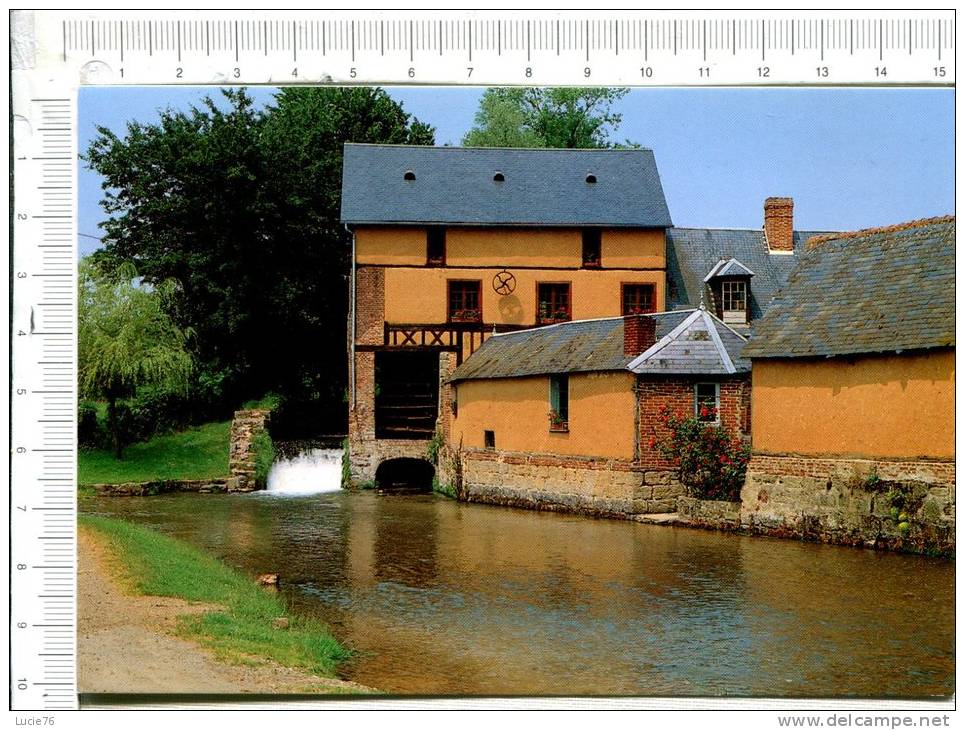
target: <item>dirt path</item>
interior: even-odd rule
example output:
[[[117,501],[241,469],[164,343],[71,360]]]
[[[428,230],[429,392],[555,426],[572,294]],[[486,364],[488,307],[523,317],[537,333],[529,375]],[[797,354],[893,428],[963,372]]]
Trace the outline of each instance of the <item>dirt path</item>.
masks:
[[[178,616],[206,610],[211,607],[172,598],[129,595],[116,581],[111,557],[96,534],[81,527],[78,534],[78,671],[79,691],[83,693],[260,693],[265,694],[355,692],[368,689],[350,682],[321,678],[269,662],[248,666],[232,665],[218,661],[213,654],[194,643],[173,635]]]

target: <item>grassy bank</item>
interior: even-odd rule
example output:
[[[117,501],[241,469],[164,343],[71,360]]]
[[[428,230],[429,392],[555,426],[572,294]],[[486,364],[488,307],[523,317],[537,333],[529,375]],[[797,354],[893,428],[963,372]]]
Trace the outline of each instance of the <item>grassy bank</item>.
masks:
[[[181,617],[179,633],[200,643],[226,661],[244,663],[259,659],[269,659],[284,666],[302,670],[324,677],[332,677],[337,663],[347,657],[348,653],[321,622],[288,614],[284,603],[279,597],[256,585],[254,581],[195,548],[149,529],[122,520],[83,515],[79,518],[80,526],[92,529],[105,540],[106,545],[121,567],[121,579],[136,592],[145,595],[173,597],[219,605],[223,609]],[[289,619],[289,629],[274,629],[272,621],[281,616]]]
[[[228,476],[228,461],[231,421],[205,424],[176,433],[156,437],[146,442],[133,444],[127,447],[121,460],[117,460],[110,450],[81,450],[78,459],[78,482],[82,484],[137,482],[170,479],[197,479],[220,478]]]

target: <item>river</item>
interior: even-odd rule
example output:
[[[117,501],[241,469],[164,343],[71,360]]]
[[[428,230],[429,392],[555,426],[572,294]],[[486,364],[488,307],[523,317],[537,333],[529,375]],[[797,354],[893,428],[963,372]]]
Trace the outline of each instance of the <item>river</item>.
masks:
[[[280,573],[283,591],[296,611],[321,617],[356,655],[341,668],[341,676],[391,693],[472,694],[929,697],[951,695],[954,690],[954,562],[771,539],[461,503],[433,495],[396,495],[335,490],[311,494],[295,488],[292,494],[174,495],[145,498],[81,498],[81,510],[131,519],[201,547],[248,574]]]

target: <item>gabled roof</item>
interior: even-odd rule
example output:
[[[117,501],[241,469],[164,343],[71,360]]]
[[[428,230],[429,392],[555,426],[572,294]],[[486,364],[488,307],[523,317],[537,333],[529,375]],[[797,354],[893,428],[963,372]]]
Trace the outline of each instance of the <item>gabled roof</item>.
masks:
[[[455,370],[449,381],[484,378],[498,378],[594,371],[624,370],[631,358],[624,356],[623,317],[575,321],[513,332],[496,334],[490,338]],[[679,324],[689,313],[675,313],[654,314],[657,338],[662,337]]]
[[[788,279],[787,285],[758,324],[744,354],[748,357],[795,357],[848,355],[953,346],[955,339],[955,225],[953,216],[916,221],[902,225],[819,237],[808,249]]]
[[[344,145],[341,220],[349,224],[440,224],[560,226],[669,227],[672,223],[652,151],[647,149],[608,150],[473,148],[353,144]],[[496,172],[502,173],[504,182],[493,181]],[[415,179],[405,180],[408,172]]]
[[[494,335],[459,366],[449,378],[450,382],[474,379],[502,378],[597,371],[628,371],[631,363],[641,359],[624,355],[624,318],[615,318],[577,321]],[[655,363],[672,353],[681,363],[654,369],[647,365],[639,372],[651,372],[655,374],[700,374],[713,375],[747,371],[750,363],[740,358],[740,351],[744,344],[743,338],[704,310],[654,313],[647,315],[655,320],[655,334],[658,344],[670,338],[676,344],[651,361]],[[704,352],[703,344],[694,333],[702,330],[707,336],[707,343],[713,351]],[[734,369],[729,369],[725,363],[729,359]],[[688,365],[680,364],[688,358],[692,362]]]
[[[627,368],[636,374],[671,374],[726,375],[750,371],[750,362],[740,356],[746,340],[703,307],[691,313],[676,327],[661,338],[651,347],[629,363]]]
[[[704,278],[704,282],[709,282],[712,278],[731,276],[744,276],[751,277],[756,274],[735,258],[729,258],[731,259],[719,261]]]
[[[749,301],[752,326],[756,326],[754,320],[759,319],[776,293],[784,284],[809,238],[822,232],[794,231],[795,251],[793,255],[769,253],[762,230],[734,229],[670,228],[667,232],[667,270],[668,282],[667,309],[688,309],[699,306],[702,298],[710,302],[710,294],[705,277],[722,260],[736,259],[746,268],[754,272]]]

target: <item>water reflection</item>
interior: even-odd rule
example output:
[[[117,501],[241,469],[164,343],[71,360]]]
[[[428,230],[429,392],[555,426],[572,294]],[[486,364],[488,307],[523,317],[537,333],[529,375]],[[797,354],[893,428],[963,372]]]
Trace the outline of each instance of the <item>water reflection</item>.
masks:
[[[117,514],[149,525],[207,548],[248,573],[278,572],[294,609],[322,617],[359,654],[342,669],[346,677],[391,692],[441,694],[593,694],[765,696],[947,696],[953,692],[953,563],[924,558],[458,503],[427,495],[398,496],[342,492],[295,498],[177,495],[145,499],[85,499],[81,508]]]

